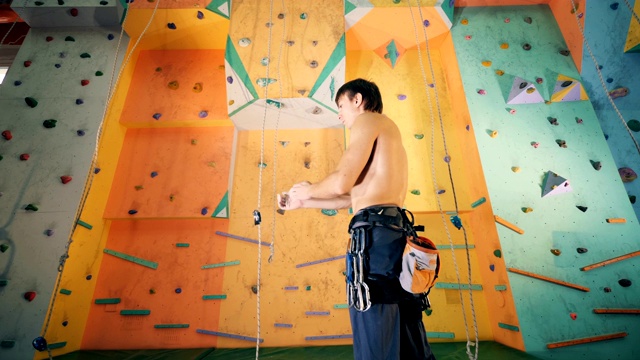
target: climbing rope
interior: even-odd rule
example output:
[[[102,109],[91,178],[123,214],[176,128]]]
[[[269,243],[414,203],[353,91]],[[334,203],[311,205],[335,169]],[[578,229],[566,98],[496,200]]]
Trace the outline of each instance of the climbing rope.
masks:
[[[461,304],[467,342],[466,348],[469,359],[477,359],[479,349],[478,330],[473,299],[471,265],[467,233],[463,225],[460,227],[463,231],[466,252],[468,273],[468,286],[475,338],[475,342],[471,343],[468,327],[469,327],[466,315],[459,270],[455,253],[452,237],[449,231],[441,201],[439,196],[436,196],[439,212],[448,238],[457,279],[459,286],[458,290]],[[433,67],[426,30],[426,26],[422,26],[426,50],[434,92],[436,105],[444,147],[450,183],[452,188],[456,217],[459,211],[456,192],[447,148],[447,144],[441,110],[439,101],[437,83]],[[431,161],[432,177],[434,188],[438,188],[435,170],[434,149],[434,139],[435,133],[433,108],[430,95],[429,86],[424,68],[423,61],[415,18],[411,6],[411,0],[408,0],[409,10],[410,10],[416,43],[418,50],[419,61],[429,107],[431,128]],[[420,0],[416,0],[421,23],[425,23],[421,9]],[[475,346],[475,355],[471,351],[470,346]]]
[[[121,30],[117,45],[113,68],[108,91],[108,96],[96,136],[96,146],[93,154],[88,176],[81,199],[80,205],[77,210],[74,218],[75,220],[71,229],[69,239],[65,247],[65,253],[61,256],[58,268],[58,278],[53,293],[53,297],[48,311],[44,328],[42,333],[44,338],[49,326],[58,292],[62,278],[64,267],[69,256],[69,251],[71,243],[73,242],[72,237],[76,229],[87,200],[93,181],[94,174],[93,170],[96,164],[98,151],[104,124],[111,100],[119,82],[122,73],[143,36],[149,28],[154,18],[161,0],[157,0],[156,5],[148,22],[130,51],[125,61],[121,67],[114,85],[114,77],[116,72],[119,52],[124,33],[125,25],[127,18],[128,11],[126,11],[121,26]],[[53,359],[51,351],[47,345],[47,349],[49,360]]]
[[[609,101],[617,115],[624,127],[627,131],[633,142],[640,156],[640,146],[634,136],[631,130],[628,126],[623,116],[616,105],[607,87],[599,65],[593,53],[585,35],[583,26],[580,21],[580,17],[577,12],[574,12],[576,21],[580,30],[584,44],[594,64],[601,84]],[[639,18],[631,8],[630,4],[625,0],[625,2],[632,12],[637,19]],[[570,0],[573,8],[574,10],[576,7],[574,0]]]
[[[640,19],[629,2],[628,0],[624,0],[625,3],[628,9],[629,9],[633,16],[640,25]]]

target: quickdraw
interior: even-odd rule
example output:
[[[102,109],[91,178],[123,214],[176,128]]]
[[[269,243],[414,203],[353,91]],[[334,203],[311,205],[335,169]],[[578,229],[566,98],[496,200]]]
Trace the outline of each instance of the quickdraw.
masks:
[[[371,306],[371,301],[369,287],[364,281],[364,256],[366,244],[366,239],[365,226],[350,230],[350,242],[347,254],[347,275],[346,273],[348,303],[349,307],[353,307],[357,310],[363,312],[368,310]]]

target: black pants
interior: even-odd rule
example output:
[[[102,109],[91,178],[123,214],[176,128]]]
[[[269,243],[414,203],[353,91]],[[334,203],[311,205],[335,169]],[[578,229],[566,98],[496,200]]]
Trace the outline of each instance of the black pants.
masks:
[[[365,272],[367,276],[365,281],[371,290],[372,307],[363,313],[350,307],[350,317],[353,334],[354,360],[436,360],[430,349],[422,319],[422,302],[412,294],[403,290],[398,279],[401,269],[402,256],[406,243],[406,239],[401,220],[398,224],[387,224],[380,226],[374,223],[352,222],[351,228],[366,226]],[[364,208],[356,216],[363,211],[394,216],[399,209],[395,207],[377,207]]]

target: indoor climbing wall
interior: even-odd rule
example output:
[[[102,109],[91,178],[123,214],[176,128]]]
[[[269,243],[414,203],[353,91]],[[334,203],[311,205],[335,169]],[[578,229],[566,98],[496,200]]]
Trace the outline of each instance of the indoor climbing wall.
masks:
[[[587,2],[586,14],[597,13],[599,17],[586,17],[585,29],[591,50],[599,66],[596,68],[589,53],[585,51],[582,57],[583,66],[581,72],[586,88],[592,94],[590,98],[603,130],[614,159],[611,165],[618,170],[638,219],[640,215],[640,202],[635,201],[640,194],[640,182],[635,180],[640,169],[640,147],[637,143],[640,130],[640,96],[639,88],[640,74],[632,69],[640,68],[640,18],[640,2],[631,0],[628,5],[634,5],[632,13],[624,1]],[[619,112],[611,105],[612,100]]]
[[[601,358],[609,356],[613,345],[621,358],[633,358],[634,344],[638,341],[633,315],[619,314],[637,304],[637,242],[638,224],[602,129],[589,101],[580,75],[573,62],[550,7],[544,6],[467,8],[457,10],[452,33],[485,176],[497,222],[500,241],[499,251],[506,264],[520,325],[505,328],[522,334],[526,351],[544,358]],[[612,340],[608,343],[590,343],[598,340]]]
[[[88,174],[105,105],[116,54],[120,7],[114,0],[78,8],[73,4],[61,6],[35,1],[19,1],[13,7],[32,28],[25,39],[0,89],[0,126],[2,134],[0,145],[0,305],[3,310],[0,316],[0,359],[29,358],[33,353],[32,340],[41,334],[52,291],[57,288],[59,297],[70,297],[73,290],[55,287],[59,265],[65,260],[64,255]],[[64,342],[51,341],[51,348],[64,347]],[[51,327],[63,327],[68,324],[60,322]],[[123,46],[129,41],[125,36]]]

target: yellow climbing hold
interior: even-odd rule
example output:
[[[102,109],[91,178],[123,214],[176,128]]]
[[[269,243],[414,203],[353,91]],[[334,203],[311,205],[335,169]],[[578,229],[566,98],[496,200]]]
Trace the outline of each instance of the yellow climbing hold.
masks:
[[[198,93],[202,92],[203,88],[203,84],[201,83],[196,83],[193,87],[193,91],[197,93]]]
[[[234,100],[230,100],[228,103],[230,105],[232,105],[236,102]]]
[[[482,65],[486,67],[490,67],[492,63],[491,61],[484,61],[483,60]]]
[[[498,133],[498,131],[495,131],[495,130],[491,132],[490,135],[492,138],[493,138],[497,137]]]
[[[526,207],[522,209],[524,213],[529,213],[533,211],[533,209],[529,207]]]
[[[531,94],[535,92],[537,90],[533,87],[531,87],[527,89],[526,92],[527,94]]]
[[[520,167],[515,166],[511,168],[514,173],[516,173],[520,172]]]
[[[463,25],[468,25],[469,22],[468,19],[464,18],[466,19],[462,19],[460,23]]]
[[[502,70],[496,70],[496,74],[499,76],[503,76],[504,75],[504,71]]]
[[[169,88],[173,90],[177,90],[179,88],[179,84],[178,81],[171,81],[168,85]]]
[[[509,44],[507,43],[502,43],[500,46],[501,49],[507,49],[509,48]]]

